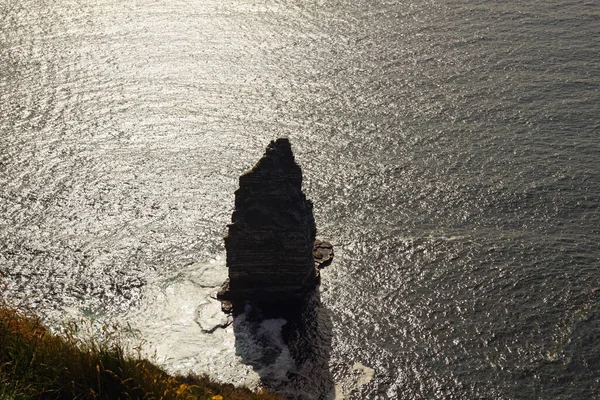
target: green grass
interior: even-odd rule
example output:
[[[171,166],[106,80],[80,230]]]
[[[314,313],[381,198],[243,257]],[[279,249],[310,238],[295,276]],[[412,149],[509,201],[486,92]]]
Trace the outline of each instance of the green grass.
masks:
[[[173,376],[139,355],[133,356],[126,353],[120,341],[113,336],[108,340],[84,339],[77,338],[78,328],[75,324],[66,325],[64,334],[53,334],[44,327],[38,318],[0,303],[0,400],[41,399],[213,399],[233,400],[252,399],[280,399],[275,394],[264,392],[253,392],[246,388],[237,388],[230,384],[220,384],[205,376]]]

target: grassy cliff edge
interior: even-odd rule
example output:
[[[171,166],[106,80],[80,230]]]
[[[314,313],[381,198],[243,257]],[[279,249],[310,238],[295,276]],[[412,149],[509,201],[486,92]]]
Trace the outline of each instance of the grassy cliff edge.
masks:
[[[257,399],[278,400],[278,395],[264,391],[254,392],[246,388],[237,388],[230,384],[217,383],[206,376],[173,376],[140,356],[127,355],[119,341],[100,341],[93,339],[82,340],[76,337],[74,330],[67,327],[65,334],[57,335],[52,333],[42,325],[39,319],[30,313],[24,312],[0,303],[0,400],[17,399],[206,399],[216,400]]]

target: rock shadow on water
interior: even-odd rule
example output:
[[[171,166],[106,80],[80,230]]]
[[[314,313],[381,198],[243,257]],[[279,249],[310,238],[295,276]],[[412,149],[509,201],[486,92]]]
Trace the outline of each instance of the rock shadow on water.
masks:
[[[330,312],[321,302],[318,288],[307,294],[303,302],[288,307],[285,311],[280,308],[276,310],[246,302],[242,312],[235,314],[233,324],[236,354],[241,357],[242,362],[251,366],[259,376],[262,385],[282,395],[287,399],[333,399],[335,395],[335,386],[329,363],[332,347],[332,321]]]

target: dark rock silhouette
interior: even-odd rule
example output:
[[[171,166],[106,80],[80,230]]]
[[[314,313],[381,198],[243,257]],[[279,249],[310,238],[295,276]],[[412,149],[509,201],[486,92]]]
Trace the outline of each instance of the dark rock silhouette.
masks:
[[[316,266],[323,266],[333,258],[333,247],[325,242],[318,242],[320,247],[316,250],[315,243],[316,228],[312,210],[313,206],[302,191],[302,171],[296,162],[288,139],[278,139],[269,144],[264,155],[251,170],[239,177],[240,188],[235,192],[235,208],[225,241],[229,278],[217,296],[223,303],[223,311],[235,313],[247,301],[259,306],[264,310],[281,311],[300,306],[301,300],[316,288],[319,282]]]
[[[312,204],[302,192],[302,171],[295,161],[289,139],[278,139],[269,144],[264,155],[250,171],[239,177],[240,188],[235,192],[235,208],[225,241],[229,277],[217,295],[222,304],[223,311],[234,315],[233,326],[236,342],[236,353],[259,374],[262,384],[289,399],[328,399],[334,396],[334,380],[329,368],[332,336],[332,325],[329,311],[321,304],[319,289],[320,278],[319,269],[330,264],[333,258],[333,245],[315,239],[316,231]],[[288,355],[294,361],[287,364]]]

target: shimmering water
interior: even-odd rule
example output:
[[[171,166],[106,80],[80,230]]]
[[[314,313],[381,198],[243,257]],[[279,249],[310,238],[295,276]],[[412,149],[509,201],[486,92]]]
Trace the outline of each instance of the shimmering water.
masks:
[[[320,303],[330,325],[329,370],[340,392],[351,398],[396,398],[583,399],[600,397],[600,137],[600,4],[596,1],[315,1],[269,0],[265,2],[208,0],[152,1],[3,0],[0,6],[0,268],[6,273],[2,297],[34,307],[50,322],[75,313],[95,318],[133,321],[169,368],[213,372],[223,379],[252,381],[253,370],[239,361],[253,359],[243,342],[244,321],[237,321],[237,343],[230,327],[205,334],[199,325],[214,322],[209,289],[224,271],[222,237],[230,218],[238,176],[259,158],[270,140],[287,135],[304,170],[306,192],[313,201],[320,235],[336,244],[336,262],[324,272]],[[283,345],[272,362],[285,365],[287,349]],[[272,333],[282,325],[271,320]]]

